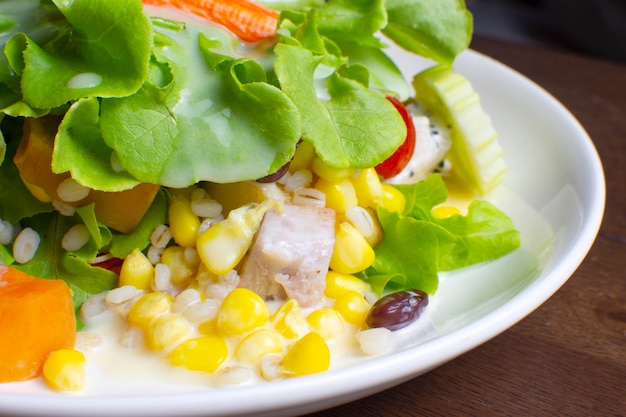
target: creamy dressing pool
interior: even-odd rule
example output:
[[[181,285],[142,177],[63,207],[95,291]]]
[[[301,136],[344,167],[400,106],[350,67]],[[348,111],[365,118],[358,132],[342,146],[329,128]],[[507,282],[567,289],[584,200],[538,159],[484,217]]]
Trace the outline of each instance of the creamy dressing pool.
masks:
[[[190,390],[212,388],[223,388],[264,383],[270,383],[259,375],[259,364],[251,365],[238,361],[230,354],[228,360],[214,373],[190,371],[182,367],[171,366],[166,359],[166,351],[156,352],[149,349],[141,342],[135,347],[124,347],[120,341],[129,326],[114,312],[108,311],[90,321],[84,330],[78,333],[77,348],[85,354],[87,362],[87,386],[82,394],[106,395],[108,393],[119,393],[121,386],[132,387],[132,395],[143,393],[152,394],[155,386],[174,386],[173,390],[186,392]],[[353,326],[346,324],[345,331],[340,335],[328,341],[331,352],[331,369],[337,369],[357,363],[372,357],[362,352],[354,336],[357,329]],[[224,371],[240,367],[250,370],[245,380],[229,383],[223,377]],[[280,306],[279,302],[268,302],[268,307],[272,313]],[[234,351],[236,344],[232,339],[229,343],[229,352]],[[423,327],[427,320],[425,316],[421,322],[413,327]],[[313,309],[302,310],[305,315]],[[289,342],[285,341],[284,348],[288,347]]]

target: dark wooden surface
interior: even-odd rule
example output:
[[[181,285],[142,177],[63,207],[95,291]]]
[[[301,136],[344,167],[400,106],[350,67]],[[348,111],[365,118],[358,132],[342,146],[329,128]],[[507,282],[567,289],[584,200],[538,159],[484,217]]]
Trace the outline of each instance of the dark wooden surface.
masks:
[[[594,141],[604,165],[607,184],[607,204],[603,224],[597,240],[583,263],[565,285],[551,298],[529,316],[507,331],[472,351],[428,373],[396,387],[359,401],[311,415],[316,417],[349,416],[407,417],[414,416],[626,416],[626,66],[579,55],[531,46],[518,45],[476,37],[471,47],[508,65],[535,81],[561,101],[580,121]]]

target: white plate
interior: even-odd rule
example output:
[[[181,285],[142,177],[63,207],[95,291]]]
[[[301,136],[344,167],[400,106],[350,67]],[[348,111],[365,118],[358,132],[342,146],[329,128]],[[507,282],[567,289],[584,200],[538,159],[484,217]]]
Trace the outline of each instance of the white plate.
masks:
[[[156,383],[142,386],[122,384],[101,392],[67,396],[34,389],[30,383],[0,385],[0,414],[53,416],[186,416],[299,415],[342,404],[380,391],[420,375],[472,349],[504,331],[529,314],[560,288],[581,263],[591,246],[599,229],[604,209],[605,191],[603,172],[598,155],[589,137],[572,115],[557,101],[534,83],[492,59],[468,50],[458,58],[455,68],[472,82],[500,134],[509,170],[505,185],[490,198],[512,217],[522,232],[523,248],[501,260],[455,273],[443,275],[440,287],[426,317],[419,324],[399,335],[401,346],[397,352],[322,374],[238,388],[209,389],[183,385],[170,386]],[[392,53],[408,78],[429,63],[394,49]]]

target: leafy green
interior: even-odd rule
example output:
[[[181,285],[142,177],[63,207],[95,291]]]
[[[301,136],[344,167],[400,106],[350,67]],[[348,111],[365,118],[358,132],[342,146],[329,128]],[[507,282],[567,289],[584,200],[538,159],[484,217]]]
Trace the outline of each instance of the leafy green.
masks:
[[[87,245],[74,252],[77,255],[91,262],[99,253],[102,248],[108,245],[112,238],[112,232],[105,226],[99,224],[95,214],[95,203],[90,203],[92,204],[77,208],[76,212],[88,230],[91,238]]]
[[[124,170],[115,170],[112,165],[113,151],[104,141],[100,127],[100,101],[95,98],[83,98],[74,103],[67,112],[59,128],[55,141],[55,145],[52,158],[52,170],[56,173],[70,172],[73,179],[85,186],[106,191],[116,192],[132,188],[139,184],[138,180]],[[87,154],[90,158],[84,158]]]
[[[471,203],[465,216],[457,214],[447,218],[438,218],[433,215],[433,208],[447,200],[447,190],[445,184],[439,175],[433,174],[425,180],[413,185],[404,185],[396,186],[404,193],[407,203],[403,214],[392,213],[384,209],[379,209],[378,213],[385,235],[375,250],[376,254],[374,265],[364,273],[364,277],[371,282],[374,289],[380,292],[385,288],[392,289],[404,289],[417,288],[429,293],[434,293],[438,285],[438,272],[452,270],[495,259],[517,249],[521,242],[520,234],[509,217],[487,201],[476,200]]]
[[[391,290],[412,289],[419,289],[431,294],[436,291],[438,284],[438,274],[437,263],[433,261],[438,257],[438,241],[432,228],[429,223],[380,209],[378,215],[384,231],[383,239],[376,248],[374,264],[364,272],[364,276],[371,286],[373,291],[379,294],[386,288]]]
[[[26,34],[17,34],[9,42],[25,43],[24,56],[24,68],[22,74],[22,93],[25,101],[36,108],[53,108],[83,97],[99,97],[122,96],[134,93],[142,84],[146,77],[152,45],[152,25],[143,11],[141,2],[130,0],[76,0],[70,1],[52,0],[67,20],[58,26],[59,36],[44,45],[40,45]]]
[[[3,245],[0,244],[0,264],[6,265],[10,265],[15,261],[13,257],[11,252],[7,246]]]
[[[38,200],[30,193],[21,180],[17,169],[12,160],[19,142],[11,141],[7,146],[7,161],[0,166],[0,219],[13,223],[17,223],[21,220],[42,212],[51,212],[55,210],[51,204],[42,202]]]
[[[38,232],[41,238],[41,242],[34,258],[26,264],[13,264],[14,267],[34,276],[50,279],[63,279],[73,291],[73,300],[76,307],[80,306],[86,299],[92,295],[114,288],[117,283],[117,275],[107,270],[89,265],[90,259],[83,258],[75,253],[68,252],[62,248],[61,243],[63,237],[70,227],[80,222],[79,216],[70,217],[61,215],[57,212],[36,215],[22,222],[24,227],[29,227]]]
[[[256,179],[274,172],[291,158],[300,135],[300,116],[292,102],[281,90],[266,82],[266,74],[262,66],[251,59],[230,57],[213,49],[225,50],[225,45],[207,30],[200,34],[189,31],[170,31],[159,27],[160,43],[155,52],[158,61],[166,63],[172,72],[172,82],[162,88],[147,81],[138,93],[126,98],[105,99],[102,103],[101,126],[106,143],[116,151],[119,162],[139,180],[174,187],[184,187],[201,181],[226,182]]]
[[[149,245],[151,235],[158,225],[165,224],[167,220],[168,200],[164,191],[160,191],[156,196],[152,204],[134,231],[128,234],[116,233],[113,237],[110,245],[108,249],[110,254],[115,257],[123,259],[135,249],[143,250]]]
[[[302,137],[313,144],[317,153],[328,165],[339,168],[353,167],[362,168],[374,166],[392,153],[402,142],[406,136],[406,128],[395,108],[380,94],[369,89],[369,73],[364,66],[339,64],[336,68],[331,67],[333,60],[328,60],[326,48],[319,47],[313,50],[302,47],[301,40],[308,44],[323,46],[329,45],[314,30],[316,14],[310,12],[303,22],[283,21],[281,28],[290,30],[291,37],[282,31],[285,41],[274,48],[276,57],[275,70],[282,89],[296,104],[302,115]]]
[[[471,13],[467,9],[463,0],[385,0],[388,17],[388,25],[381,31],[400,46],[407,50],[445,64],[451,64],[456,56],[469,46],[473,30],[473,21]]]
[[[354,42],[376,48],[381,48],[385,45],[378,37],[373,36],[387,25],[387,12],[385,6],[386,0],[364,0],[359,1],[349,0],[332,0],[327,3],[325,7],[319,9],[319,20],[318,29],[321,34],[336,41],[338,40]]]

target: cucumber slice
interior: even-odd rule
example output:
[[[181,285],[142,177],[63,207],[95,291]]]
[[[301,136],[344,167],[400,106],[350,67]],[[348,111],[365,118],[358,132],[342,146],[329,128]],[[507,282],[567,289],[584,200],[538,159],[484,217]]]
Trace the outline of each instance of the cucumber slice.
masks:
[[[507,169],[502,157],[503,151],[498,141],[498,135],[491,122],[490,118],[481,106],[479,97],[468,80],[448,66],[436,65],[421,72],[414,77],[413,84],[415,91],[415,97],[431,113],[444,119],[451,126],[451,148],[447,156],[452,164],[452,174],[482,195],[486,194],[503,181]]]

